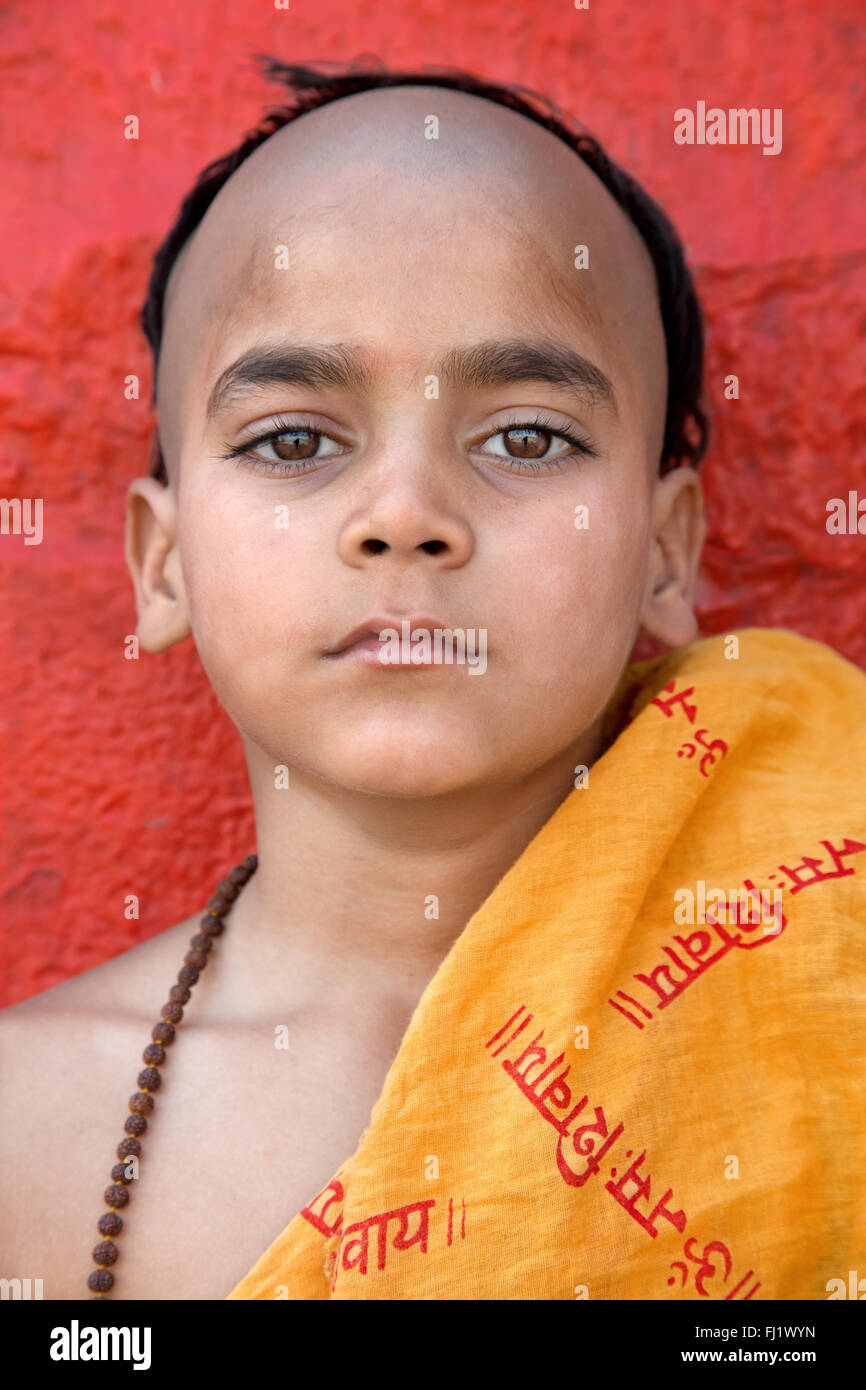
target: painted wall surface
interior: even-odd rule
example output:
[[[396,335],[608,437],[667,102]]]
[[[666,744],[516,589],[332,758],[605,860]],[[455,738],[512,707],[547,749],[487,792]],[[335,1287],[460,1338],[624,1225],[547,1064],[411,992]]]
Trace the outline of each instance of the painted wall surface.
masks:
[[[240,741],[208,685],[191,640],[157,657],[124,660],[124,637],[135,630],[133,595],[123,556],[125,493],[130,479],[146,470],[150,361],[136,322],[153,252],[199,168],[233,146],[281,92],[261,80],[249,56],[260,51],[288,60],[346,60],[371,51],[391,66],[455,65],[546,93],[587,126],[668,210],[687,244],[709,321],[707,381],[715,437],[703,470],[709,522],[699,607],[705,635],[749,625],[784,626],[823,641],[866,669],[866,535],[827,534],[827,500],[866,490],[863,437],[864,325],[864,16],[859,0],[803,5],[753,0],[734,6],[679,0],[648,6],[613,0],[582,9],[534,0],[357,4],[344,0],[291,0],[290,8],[225,0],[219,5],[83,0],[59,10],[18,0],[0,15],[5,117],[0,152],[4,209],[0,263],[2,497],[44,498],[43,542],[3,535],[0,645],[2,720],[2,1005],[87,969],[199,909],[226,868],[254,847],[254,828]],[[782,152],[765,156],[759,146],[675,145],[673,112],[702,102],[723,108],[749,106],[783,111]],[[126,400],[122,383],[129,372],[142,377],[141,400]],[[141,120],[139,141],[123,139],[123,120],[131,112]],[[124,899],[140,897],[140,919],[125,920]],[[739,376],[739,400],[725,400],[724,379]]]

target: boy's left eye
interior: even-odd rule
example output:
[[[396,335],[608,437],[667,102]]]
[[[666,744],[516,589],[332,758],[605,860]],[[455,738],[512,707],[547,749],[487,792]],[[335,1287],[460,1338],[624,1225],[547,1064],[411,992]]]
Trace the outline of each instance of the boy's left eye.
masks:
[[[487,443],[501,437],[504,441],[506,450],[515,449],[517,453],[494,451],[492,456],[508,459],[511,464],[522,464],[531,470],[536,470],[546,465],[560,468],[564,460],[576,454],[595,458],[598,454],[589,441],[564,430],[555,428],[552,423],[539,419],[506,426],[488,437]],[[558,439],[570,447],[555,454],[548,453],[551,441]]]
[[[507,461],[509,471],[539,471],[544,468],[561,469],[566,459],[574,456],[597,457],[598,453],[589,440],[559,428],[548,417],[537,416],[530,420],[522,420],[504,425],[486,437],[485,444],[500,438],[504,441],[505,452],[496,451],[482,456]],[[339,455],[341,447],[334,439],[310,423],[300,420],[279,420],[277,428],[233,448],[220,456],[226,459],[242,458],[261,465],[268,471],[284,476],[306,472],[321,460]],[[557,439],[572,447],[556,454],[549,453],[551,443]],[[274,458],[263,457],[252,449],[271,446],[278,455]],[[318,442],[326,441],[334,448],[324,453],[318,452]]]

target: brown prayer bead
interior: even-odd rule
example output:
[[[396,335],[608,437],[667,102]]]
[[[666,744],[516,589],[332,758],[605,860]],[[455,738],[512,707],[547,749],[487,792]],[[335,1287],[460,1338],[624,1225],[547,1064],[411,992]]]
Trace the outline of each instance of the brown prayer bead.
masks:
[[[154,1067],[146,1067],[139,1074],[137,1081],[137,1085],[143,1090],[150,1091],[154,1091],[158,1090],[162,1083],[162,1078],[158,1069]]]
[[[182,1005],[189,1001],[191,997],[191,991],[186,986],[175,984],[169,989],[169,998],[171,1002],[178,1003]]]
[[[130,1098],[129,1105],[130,1110],[133,1114],[146,1115],[152,1113],[154,1106],[153,1096],[142,1092],[137,1092]]]
[[[150,1043],[144,1050],[142,1054],[142,1059],[147,1065],[156,1066],[163,1064],[167,1055],[165,1048],[160,1043]]]
[[[128,1115],[124,1123],[124,1130],[129,1134],[135,1136],[139,1136],[145,1133],[147,1129],[147,1121],[142,1114],[133,1113]]]
[[[212,937],[203,932],[200,932],[193,936],[190,943],[192,948],[202,953],[206,954],[211,951],[214,943]]]
[[[191,950],[186,953],[184,958],[186,965],[194,969],[199,972],[205,968],[208,962],[208,958],[205,953],[197,950]]]
[[[92,1251],[92,1257],[97,1265],[101,1266],[114,1264],[116,1262],[119,1252],[118,1248],[110,1239],[97,1244]]]
[[[201,924],[202,933],[207,935],[213,938],[217,937],[223,933],[225,925],[221,919],[212,916],[208,917],[201,918]]]
[[[111,1178],[113,1183],[125,1186],[133,1180],[127,1173],[128,1159],[127,1161],[115,1164],[111,1170]]]
[[[247,875],[251,876],[258,866],[258,857],[256,853],[252,853],[246,856],[242,862],[242,867],[247,871]]]
[[[185,985],[191,986],[195,984],[199,977],[199,972],[197,968],[186,964],[178,973],[178,982]],[[173,1006],[163,1006],[167,1008]]]
[[[129,1203],[129,1194],[125,1187],[116,1184],[107,1188],[104,1193],[104,1200],[109,1207],[122,1207]]]
[[[236,866],[229,872],[228,877],[229,881],[233,884],[242,887],[247,880],[248,875],[243,866]]]
[[[168,1020],[164,1020],[153,1027],[151,1035],[154,1043],[161,1044],[167,1046],[173,1042],[176,1035],[176,1030],[174,1024]]]
[[[175,1024],[181,1021],[183,1014],[183,1009],[179,1003],[169,1002],[162,1006],[160,1013],[163,1020],[168,1021]]]
[[[140,1157],[142,1151],[142,1147],[140,1142],[137,1138],[131,1137],[120,1141],[116,1150],[117,1157],[122,1160],[131,1156]]]
[[[110,1271],[106,1269],[97,1269],[92,1272],[88,1279],[88,1287],[95,1292],[105,1292],[111,1289],[114,1283],[114,1277]]]
[[[239,894],[239,887],[227,878],[220,881],[216,891],[226,902],[231,903],[236,899]]]
[[[97,1223],[98,1229],[103,1236],[113,1236],[119,1234],[123,1228],[123,1222],[121,1217],[114,1211],[110,1211],[103,1214]]]

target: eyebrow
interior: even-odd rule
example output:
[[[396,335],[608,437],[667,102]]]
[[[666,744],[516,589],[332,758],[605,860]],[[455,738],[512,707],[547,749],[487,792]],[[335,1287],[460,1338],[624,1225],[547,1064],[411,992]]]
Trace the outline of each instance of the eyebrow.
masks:
[[[602,405],[619,419],[616,395],[610,379],[599,367],[557,339],[489,341],[448,350],[432,364],[432,371],[450,390],[468,390],[529,380],[565,388],[585,398],[593,406]],[[243,353],[223,371],[212,388],[206,408],[206,418],[210,422],[247,395],[272,385],[296,385],[314,389],[332,388],[359,393],[370,391],[376,378],[362,348],[356,345],[339,343],[328,346],[289,344],[252,348]]]

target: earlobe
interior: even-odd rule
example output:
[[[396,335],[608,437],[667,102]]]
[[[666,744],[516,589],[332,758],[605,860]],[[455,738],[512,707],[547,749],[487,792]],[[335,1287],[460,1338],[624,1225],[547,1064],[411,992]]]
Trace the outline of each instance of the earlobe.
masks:
[[[152,477],[140,477],[131,482],[127,495],[125,550],[127,564],[133,583],[138,614],[137,635],[144,650],[153,653],[161,652],[191,634],[182,571],[176,541],[176,503],[172,490]]]
[[[694,470],[688,467],[679,467],[657,481],[652,504],[652,538],[647,587],[641,618],[641,626],[653,637],[672,648],[687,645],[700,635],[693,607],[696,583],[706,526],[700,482]]]

